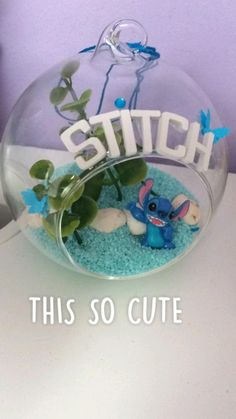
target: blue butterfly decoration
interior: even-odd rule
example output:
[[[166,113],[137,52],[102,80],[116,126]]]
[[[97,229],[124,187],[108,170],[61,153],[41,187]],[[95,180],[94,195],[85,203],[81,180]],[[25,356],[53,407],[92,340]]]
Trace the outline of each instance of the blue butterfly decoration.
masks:
[[[28,212],[31,214],[40,214],[44,217],[46,217],[48,213],[48,198],[49,197],[45,196],[40,200],[39,201],[35,193],[32,189],[28,189],[20,193],[21,194],[24,202],[26,206],[30,206]]]
[[[200,113],[201,133],[203,135],[210,132],[214,134],[214,139],[213,144],[217,144],[218,143],[220,139],[222,139],[228,135],[230,134],[230,129],[225,127],[213,129],[210,128],[211,118],[210,110],[207,111],[207,113],[204,113],[201,109]]]

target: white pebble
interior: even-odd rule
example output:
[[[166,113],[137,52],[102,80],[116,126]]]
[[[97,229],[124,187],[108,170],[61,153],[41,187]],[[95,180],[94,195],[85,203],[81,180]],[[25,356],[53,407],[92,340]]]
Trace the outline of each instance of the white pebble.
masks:
[[[37,229],[42,227],[42,217],[38,214],[29,214],[27,210],[28,209],[25,209],[20,216],[18,220],[20,227],[23,229],[27,227],[30,227],[34,229]]]
[[[126,218],[125,213],[121,210],[114,208],[106,208],[102,209],[99,209],[95,218],[91,224],[90,223],[90,227],[92,227],[96,230],[100,232],[106,233],[110,233],[126,224]]]
[[[190,201],[190,205],[188,211],[184,217],[183,218],[184,222],[189,225],[195,225],[199,223],[201,215],[199,205],[195,202],[191,200]],[[172,202],[172,206],[175,208],[176,208],[181,205],[184,201],[189,199],[188,197],[183,194],[179,194],[181,195],[176,196]]]
[[[133,217],[130,211],[126,210],[123,212],[125,212],[127,220],[127,224],[131,234],[136,235],[140,235],[145,234],[146,230],[146,224],[140,222]]]

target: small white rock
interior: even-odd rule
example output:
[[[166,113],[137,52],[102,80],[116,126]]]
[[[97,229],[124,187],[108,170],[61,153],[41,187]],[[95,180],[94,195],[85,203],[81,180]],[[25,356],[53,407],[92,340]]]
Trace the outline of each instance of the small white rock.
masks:
[[[136,235],[140,235],[145,234],[146,230],[146,224],[140,222],[134,218],[129,210],[125,210],[124,212],[125,212],[127,220],[127,224],[131,234]]]
[[[102,209],[99,209],[95,218],[91,224],[90,223],[90,227],[92,227],[96,230],[100,232],[106,233],[110,233],[126,224],[126,217],[125,213],[121,210],[114,208],[106,208]]]
[[[37,229],[42,227],[42,217],[38,214],[29,214],[28,223],[28,225],[32,228]]]
[[[27,227],[30,227],[34,229],[37,229],[42,227],[42,217],[38,214],[29,214],[27,210],[28,209],[25,209],[20,216],[18,220],[20,227],[23,229]]]
[[[191,200],[190,201],[190,205],[188,211],[184,217],[183,218],[184,222],[189,225],[195,225],[199,223],[201,215],[199,205],[195,202]],[[172,202],[172,206],[175,208],[176,208],[182,204],[185,200],[189,199],[188,197],[183,194],[179,194],[181,195],[176,196]]]

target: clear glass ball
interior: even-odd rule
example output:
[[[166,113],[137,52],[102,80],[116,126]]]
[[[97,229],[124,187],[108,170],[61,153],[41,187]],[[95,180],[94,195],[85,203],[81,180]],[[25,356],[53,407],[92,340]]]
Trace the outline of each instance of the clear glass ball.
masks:
[[[96,47],[91,47],[55,66],[41,76],[26,89],[14,107],[4,133],[1,161],[2,179],[5,196],[14,217],[27,237],[38,249],[58,263],[82,273],[110,279],[128,278],[162,270],[186,255],[196,244],[208,225],[223,195],[227,177],[227,155],[221,122],[210,100],[197,84],[183,71],[162,61],[155,48],[147,46],[147,36],[141,25],[134,21],[128,20],[113,23],[104,30]],[[151,203],[158,208],[152,217],[150,213]],[[165,204],[165,211],[159,209]]]

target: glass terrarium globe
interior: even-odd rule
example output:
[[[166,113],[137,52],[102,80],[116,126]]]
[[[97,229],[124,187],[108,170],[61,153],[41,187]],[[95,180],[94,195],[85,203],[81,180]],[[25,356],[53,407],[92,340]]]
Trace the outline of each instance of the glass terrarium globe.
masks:
[[[1,167],[5,196],[14,217],[27,237],[38,249],[57,262],[81,273],[112,279],[139,276],[158,271],[172,264],[188,253],[203,234],[223,195],[227,176],[226,144],[223,137],[227,134],[227,130],[223,128],[211,102],[197,84],[181,70],[163,62],[155,48],[147,46],[147,37],[142,25],[130,19],[113,23],[104,30],[96,46],[86,48],[75,56],[57,65],[41,76],[27,88],[15,106],[4,132]]]

